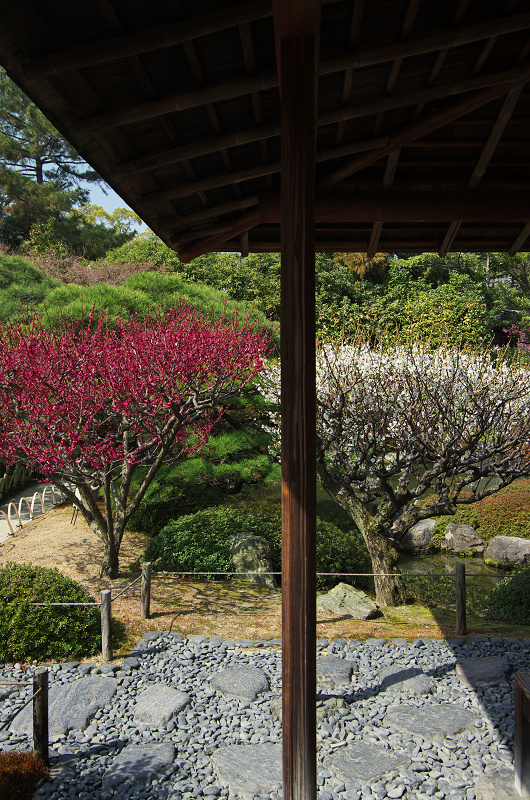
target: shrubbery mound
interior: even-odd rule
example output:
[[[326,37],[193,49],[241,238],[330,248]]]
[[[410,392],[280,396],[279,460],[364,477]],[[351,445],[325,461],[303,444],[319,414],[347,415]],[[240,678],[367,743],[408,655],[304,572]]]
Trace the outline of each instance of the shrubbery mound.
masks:
[[[484,607],[484,613],[489,618],[514,624],[527,625],[530,618],[530,568],[525,568],[515,574],[500,581],[487,596]]]
[[[170,522],[149,544],[142,559],[151,562],[159,569],[173,568],[178,571],[189,572],[231,572],[233,568],[229,549],[231,535],[261,536],[272,544],[273,571],[281,572],[281,511],[279,505],[262,501],[255,503],[250,502],[206,509]],[[365,546],[359,534],[343,532],[333,523],[317,518],[317,572],[336,573],[371,572],[371,566]],[[317,579],[317,588],[328,588],[341,581],[340,577],[322,577]]]
[[[81,586],[55,569],[49,569],[28,564],[17,564],[9,562],[0,568],[0,661],[56,659],[65,660],[97,652],[100,648],[100,618],[97,609],[92,606],[40,606],[35,603],[69,602],[82,603],[95,602],[88,592]]]
[[[49,770],[45,765],[32,751],[12,752],[0,752],[0,800],[29,800],[32,796],[39,780],[48,778]]]

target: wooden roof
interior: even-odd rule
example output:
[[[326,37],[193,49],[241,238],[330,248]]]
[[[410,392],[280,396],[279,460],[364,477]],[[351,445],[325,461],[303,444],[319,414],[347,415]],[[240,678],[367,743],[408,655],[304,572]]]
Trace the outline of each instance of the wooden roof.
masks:
[[[274,251],[280,247],[280,107],[272,4],[266,0],[148,0],[10,0],[0,6],[0,60],[9,74],[112,187],[184,261],[211,250]],[[317,160],[316,250],[433,250],[530,250],[530,89],[530,4],[506,0],[344,0],[323,3],[320,42]]]

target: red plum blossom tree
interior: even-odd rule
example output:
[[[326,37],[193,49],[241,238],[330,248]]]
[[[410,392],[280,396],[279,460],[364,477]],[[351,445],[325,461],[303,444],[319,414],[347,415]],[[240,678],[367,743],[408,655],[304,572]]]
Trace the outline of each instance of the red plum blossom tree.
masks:
[[[81,327],[66,319],[51,331],[36,319],[26,324],[7,324],[0,332],[0,456],[7,462],[21,461],[55,482],[79,509],[92,530],[105,543],[101,572],[116,578],[119,567],[119,552],[125,528],[162,463],[181,461],[204,446],[224,401],[242,390],[263,368],[269,347],[269,335],[246,318],[224,316],[220,319],[198,314],[193,308],[184,305],[140,319],[119,320],[108,325],[104,314]],[[138,490],[131,496],[132,475],[142,466],[145,472]]]

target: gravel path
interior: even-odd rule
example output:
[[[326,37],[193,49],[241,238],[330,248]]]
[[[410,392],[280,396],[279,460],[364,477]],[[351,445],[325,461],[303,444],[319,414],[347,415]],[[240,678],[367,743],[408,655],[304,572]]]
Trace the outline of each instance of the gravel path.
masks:
[[[401,798],[475,800],[478,778],[513,769],[513,677],[471,688],[458,677],[455,667],[457,660],[478,657],[506,658],[512,671],[530,670],[530,640],[472,639],[464,640],[368,641],[318,641],[322,678],[317,698],[319,800],[397,800]],[[196,797],[245,797],[240,777],[228,786],[219,754],[236,752],[231,745],[269,746],[269,750],[238,750],[239,754],[268,752],[275,759],[281,738],[281,725],[271,708],[281,691],[281,651],[275,643],[224,640],[215,638],[148,633],[121,670],[109,664],[91,672],[112,678],[118,684],[112,699],[97,712],[86,730],[73,730],[58,736],[52,748],[53,780],[37,788],[37,800],[97,800],[124,799],[185,800]],[[162,725],[141,723],[134,717],[138,695],[156,686],[171,687],[190,701]],[[265,674],[269,687],[253,700],[235,699],[211,686],[211,678],[221,686],[222,671],[234,668],[241,675]],[[118,783],[118,762],[133,752],[144,752],[140,746],[167,745],[157,751],[167,764],[142,772],[139,763],[128,763]],[[73,663],[51,665],[50,686],[58,687],[80,680],[91,668]],[[0,702],[0,724],[21,706],[30,691],[29,685]],[[442,732],[446,710],[475,719],[475,723],[456,732]],[[281,789],[255,785],[250,772],[246,797],[274,800],[282,796]],[[3,750],[27,748],[28,736],[1,731],[0,746]],[[3,665],[0,681],[29,679],[19,665]],[[358,780],[342,767],[352,753],[362,754]],[[421,726],[433,711],[438,722],[439,732],[434,736]],[[336,665],[354,669],[349,683],[342,680]],[[395,758],[395,768],[386,769],[384,757]],[[366,769],[376,774],[366,780]],[[411,722],[399,728],[400,719]]]

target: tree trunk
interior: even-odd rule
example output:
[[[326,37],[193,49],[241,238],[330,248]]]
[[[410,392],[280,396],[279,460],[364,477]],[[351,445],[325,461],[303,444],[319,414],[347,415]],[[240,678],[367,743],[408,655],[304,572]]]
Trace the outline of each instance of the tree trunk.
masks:
[[[119,551],[114,535],[108,535],[105,541],[105,545],[104,552],[101,564],[100,575],[101,576],[105,575],[112,579],[118,577],[119,571]]]
[[[398,554],[395,548],[389,544],[387,540],[381,543],[379,535],[375,535],[368,529],[363,535],[371,557],[373,570],[376,575],[374,579],[377,603],[382,606],[396,606],[405,604],[407,595],[404,581],[397,565]],[[378,573],[383,573],[382,577],[377,577]]]

